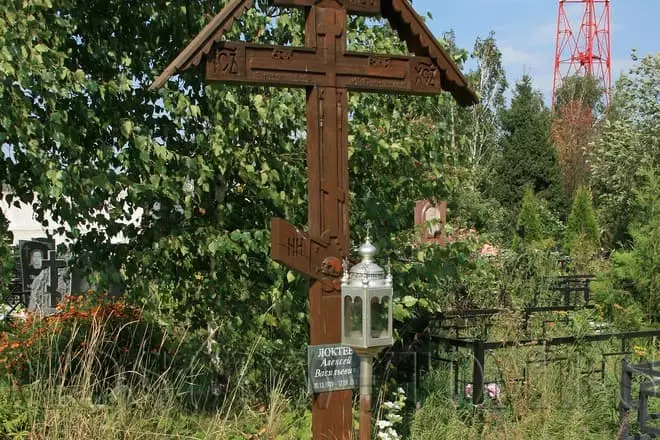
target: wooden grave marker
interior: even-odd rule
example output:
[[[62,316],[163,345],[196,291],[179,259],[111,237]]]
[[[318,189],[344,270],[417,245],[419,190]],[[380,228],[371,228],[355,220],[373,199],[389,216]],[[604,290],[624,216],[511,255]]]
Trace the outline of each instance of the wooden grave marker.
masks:
[[[306,88],[308,192],[308,223],[306,233],[277,217],[271,220],[271,258],[313,279],[309,292],[310,312],[310,345],[339,343],[341,339],[340,317],[341,307],[339,281],[342,269],[341,260],[349,251],[348,205],[349,199],[348,164],[348,91],[434,95],[446,89],[464,106],[478,102],[476,96],[469,88],[465,79],[451,58],[442,48],[407,0],[271,0],[274,6],[305,8],[305,47],[294,47],[222,41],[221,37],[244,12],[253,6],[254,0],[231,0],[187,46],[151,85],[151,89],[162,87],[171,76],[205,63],[206,82],[214,82]],[[348,14],[386,17],[407,45],[413,56],[352,52],[347,50],[346,27]],[[352,439],[351,390],[317,393],[312,402],[312,427],[314,439]]]

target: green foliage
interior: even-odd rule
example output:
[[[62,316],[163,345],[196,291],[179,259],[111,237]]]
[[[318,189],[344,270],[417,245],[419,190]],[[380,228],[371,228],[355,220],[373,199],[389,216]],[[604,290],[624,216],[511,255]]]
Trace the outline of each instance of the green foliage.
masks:
[[[516,233],[513,244],[514,249],[519,248],[525,248],[542,239],[541,223],[539,216],[538,204],[533,190],[531,186],[527,186],[524,191],[522,202],[519,215],[516,226]]]
[[[630,228],[630,234],[633,240],[631,249],[627,250],[616,251],[612,254],[610,271],[605,274],[601,291],[602,301],[608,314],[615,315],[622,309],[629,308],[643,313],[646,320],[652,322],[658,322],[660,318],[660,307],[657,297],[660,286],[658,275],[660,268],[660,188],[658,182],[657,170],[645,170],[641,175],[646,177],[646,184],[635,191],[637,196],[635,206],[636,217]]]
[[[604,242],[609,248],[626,247],[630,242],[629,228],[635,213],[635,189],[643,186],[644,178],[638,171],[655,168],[660,161],[660,126],[657,122],[660,106],[658,101],[656,84],[660,83],[660,55],[656,54],[645,57],[637,62],[628,74],[622,76],[617,83],[614,99],[600,136],[593,145],[590,159],[591,169],[591,187],[594,194],[594,201],[598,210],[600,222],[604,229]]]
[[[90,2],[63,0],[55,6],[50,2],[8,3],[0,21],[0,105],[0,144],[4,144],[0,176],[14,191],[8,202],[34,203],[38,219],[43,221],[48,210],[65,228],[77,264],[90,270],[101,287],[122,275],[129,300],[162,325],[178,322],[209,340],[207,349],[216,374],[235,379],[250,362],[242,384],[258,393],[271,369],[292,371],[300,387],[304,378],[304,347],[308,339],[307,280],[270,261],[269,219],[276,215],[296,225],[305,225],[307,211],[304,90],[202,84],[198,70],[175,77],[156,93],[147,89],[151,81],[226,2],[191,1],[168,4],[149,0],[130,6],[124,1]],[[412,212],[415,200],[448,195],[458,184],[459,147],[466,141],[460,112],[450,96],[426,97],[350,94],[350,133],[351,225],[355,240],[363,236],[367,218],[373,221],[383,254],[403,257],[395,266],[402,287],[422,308],[445,300],[435,281],[452,278],[467,262],[465,245],[422,254],[414,246]],[[258,43],[301,44],[303,38],[302,13],[283,14],[265,2],[257,2],[257,9],[243,15],[226,37]],[[349,45],[352,50],[371,50],[384,53],[406,53],[406,48],[389,26],[359,17],[349,19]],[[444,41],[458,63],[465,61],[468,53],[456,47],[450,34]],[[126,241],[110,240],[120,231]],[[139,225],[127,221],[137,215]]]
[[[24,398],[21,393],[14,390],[8,385],[4,383],[0,385],[0,435],[4,438],[27,438],[29,433],[28,428],[28,424],[29,416],[28,411],[30,410],[24,402]]]
[[[597,78],[591,76],[573,75],[563,79],[561,87],[557,90],[555,107],[559,108],[572,102],[577,101],[585,105],[590,109],[595,110],[598,103],[603,95],[603,91]]]
[[[502,113],[502,126],[505,134],[502,143],[502,155],[495,169],[495,175],[489,192],[506,207],[515,213],[523,197],[523,188],[529,184],[540,198],[547,200],[552,210],[563,213],[565,202],[560,182],[555,149],[550,142],[550,112],[544,105],[542,96],[533,90],[531,77],[525,76],[516,84],[510,108]]]
[[[497,243],[506,243],[513,233],[513,226],[509,219],[509,213],[497,200],[486,196],[475,184],[472,180],[468,180],[454,190],[448,199],[448,216],[452,226],[459,228],[476,229],[485,240],[492,240]]]
[[[10,284],[13,278],[14,266],[14,259],[13,259],[11,246],[13,241],[13,234],[8,229],[9,223],[0,209],[0,298],[4,298],[10,291]]]
[[[600,229],[598,225],[593,207],[589,190],[583,186],[579,186],[572,204],[570,215],[569,215],[563,241],[564,251],[571,255],[572,264],[579,266],[575,269],[579,271],[584,268],[586,261],[595,257],[598,253],[600,241]]]
[[[543,200],[539,200],[537,206],[539,218],[541,225],[541,236],[551,240],[556,243],[560,241],[565,229],[565,225],[560,218],[561,214],[551,209],[548,205],[547,201]]]

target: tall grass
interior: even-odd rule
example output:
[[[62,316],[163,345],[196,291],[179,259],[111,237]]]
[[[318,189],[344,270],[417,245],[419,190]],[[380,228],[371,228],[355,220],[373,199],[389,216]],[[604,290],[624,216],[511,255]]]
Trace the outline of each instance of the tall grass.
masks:
[[[217,389],[201,354],[206,345],[183,330],[164,332],[143,320],[138,314],[124,313],[119,321],[113,314],[79,312],[67,321],[66,309],[57,319],[33,320],[4,334],[0,343],[0,366],[4,372],[0,379],[0,438],[65,439],[253,439],[285,440],[310,438],[311,428],[308,398],[303,392],[291,393],[284,372],[275,372],[263,387],[269,391],[262,397],[250,395],[242,383],[253,367],[252,362],[262,342],[255,340],[236,375]],[[466,398],[451,398],[452,375],[448,369],[438,369],[426,376],[420,409],[414,409],[408,425],[401,428],[407,438],[415,440],[456,439],[614,439],[618,430],[618,357],[610,360],[604,380],[583,373],[594,367],[593,362],[601,352],[617,351],[606,343],[598,347],[578,344],[550,354],[533,347],[488,352],[485,374],[487,379],[497,378],[502,390],[501,398],[475,409]],[[492,333],[503,338],[515,338],[519,329],[516,316],[506,315],[499,321]],[[528,365],[544,357],[567,357],[567,362]],[[651,343],[641,355],[657,359],[657,347]],[[467,359],[465,364],[469,374],[471,360]]]
[[[137,317],[117,321],[117,315],[98,313],[94,316],[84,312],[69,320],[58,318],[33,319],[3,335],[4,375],[0,379],[0,438],[67,439],[104,439],[187,438],[206,439],[287,438],[287,432],[305,424],[303,412],[291,412],[285,381],[279,376],[274,377],[268,400],[253,407],[242,398],[242,379],[250,368],[252,358],[261,341],[255,341],[239,375],[224,393],[212,388],[208,370],[195,347],[185,347],[192,339],[185,332],[165,334]]]
[[[620,428],[618,419],[620,362],[621,357],[612,357],[606,362],[605,377],[601,381],[600,372],[588,373],[601,367],[598,359],[603,352],[616,351],[616,347],[606,344],[601,346],[583,345],[568,346],[547,356],[548,363],[541,362],[531,367],[528,361],[543,358],[543,352],[532,348],[521,348],[489,352],[487,362],[486,377],[498,377],[502,393],[499,399],[491,400],[487,397],[483,406],[476,408],[464,397],[451,398],[450,386],[453,378],[448,369],[433,371],[425,380],[426,397],[421,408],[413,414],[410,438],[414,440],[448,439],[500,439],[504,440],[531,439],[616,439]],[[657,347],[651,342],[642,356],[648,359],[657,359]],[[565,362],[550,362],[552,358],[565,358]]]

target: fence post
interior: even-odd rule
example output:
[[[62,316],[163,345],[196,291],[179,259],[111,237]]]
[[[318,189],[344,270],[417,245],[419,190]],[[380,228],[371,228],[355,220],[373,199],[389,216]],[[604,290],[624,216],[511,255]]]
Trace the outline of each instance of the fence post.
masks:
[[[415,404],[415,407],[417,407],[418,403],[417,389],[418,385],[418,372],[417,351],[413,352],[414,371],[413,380],[413,400]]]
[[[453,394],[454,398],[459,399],[459,389],[458,385],[459,381],[459,371],[460,367],[459,362],[459,351],[458,347],[454,347],[454,357],[452,365],[453,371]]]
[[[584,297],[585,305],[589,305],[590,303],[590,285],[591,279],[589,278],[585,279],[586,289],[584,293]]]
[[[473,373],[472,377],[473,389],[473,405],[479,405],[483,403],[484,383],[485,357],[484,341],[481,339],[474,340],[473,353]]]
[[[628,432],[629,421],[628,418],[630,411],[632,396],[632,375],[628,367],[628,360],[624,358],[621,365],[621,371],[619,413],[620,432],[624,433]]]

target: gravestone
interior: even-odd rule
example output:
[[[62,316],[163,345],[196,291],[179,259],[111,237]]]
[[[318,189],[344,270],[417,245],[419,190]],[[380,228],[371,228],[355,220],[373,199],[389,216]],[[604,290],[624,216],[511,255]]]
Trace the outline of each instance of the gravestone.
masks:
[[[64,259],[58,258],[57,251],[49,249],[47,258],[42,260],[42,271],[32,281],[30,288],[30,298],[28,306],[28,311],[37,312],[46,315],[53,314],[56,310],[56,306],[70,290],[69,277],[66,269],[67,265]]]
[[[55,250],[55,242],[45,238],[34,238],[30,240],[23,240],[19,241],[20,264],[21,276],[23,291],[29,291],[33,281],[42,271],[44,267],[42,262],[47,258],[49,250]]]
[[[451,57],[446,53],[407,0],[272,0],[271,5],[303,8],[305,13],[305,47],[293,47],[222,41],[222,36],[242,14],[254,4],[254,0],[231,0],[187,46],[151,85],[152,90],[163,86],[171,76],[203,63],[207,82],[217,82],[305,88],[307,117],[308,223],[305,231],[280,219],[271,219],[271,258],[304,274],[312,280],[309,293],[310,309],[310,344],[315,345],[339,343],[341,339],[340,316],[341,308],[340,291],[341,261],[349,253],[348,110],[348,91],[434,95],[448,89],[462,106],[476,103],[477,99]],[[414,56],[351,52],[347,50],[347,14],[386,17]],[[312,403],[312,426],[314,438],[348,439],[352,437],[351,390],[316,393]]]
[[[447,205],[447,201],[427,200],[416,202],[414,214],[414,222],[416,227],[420,229],[421,241],[427,243],[435,243],[439,245],[443,245],[447,243],[447,238],[445,230]]]

